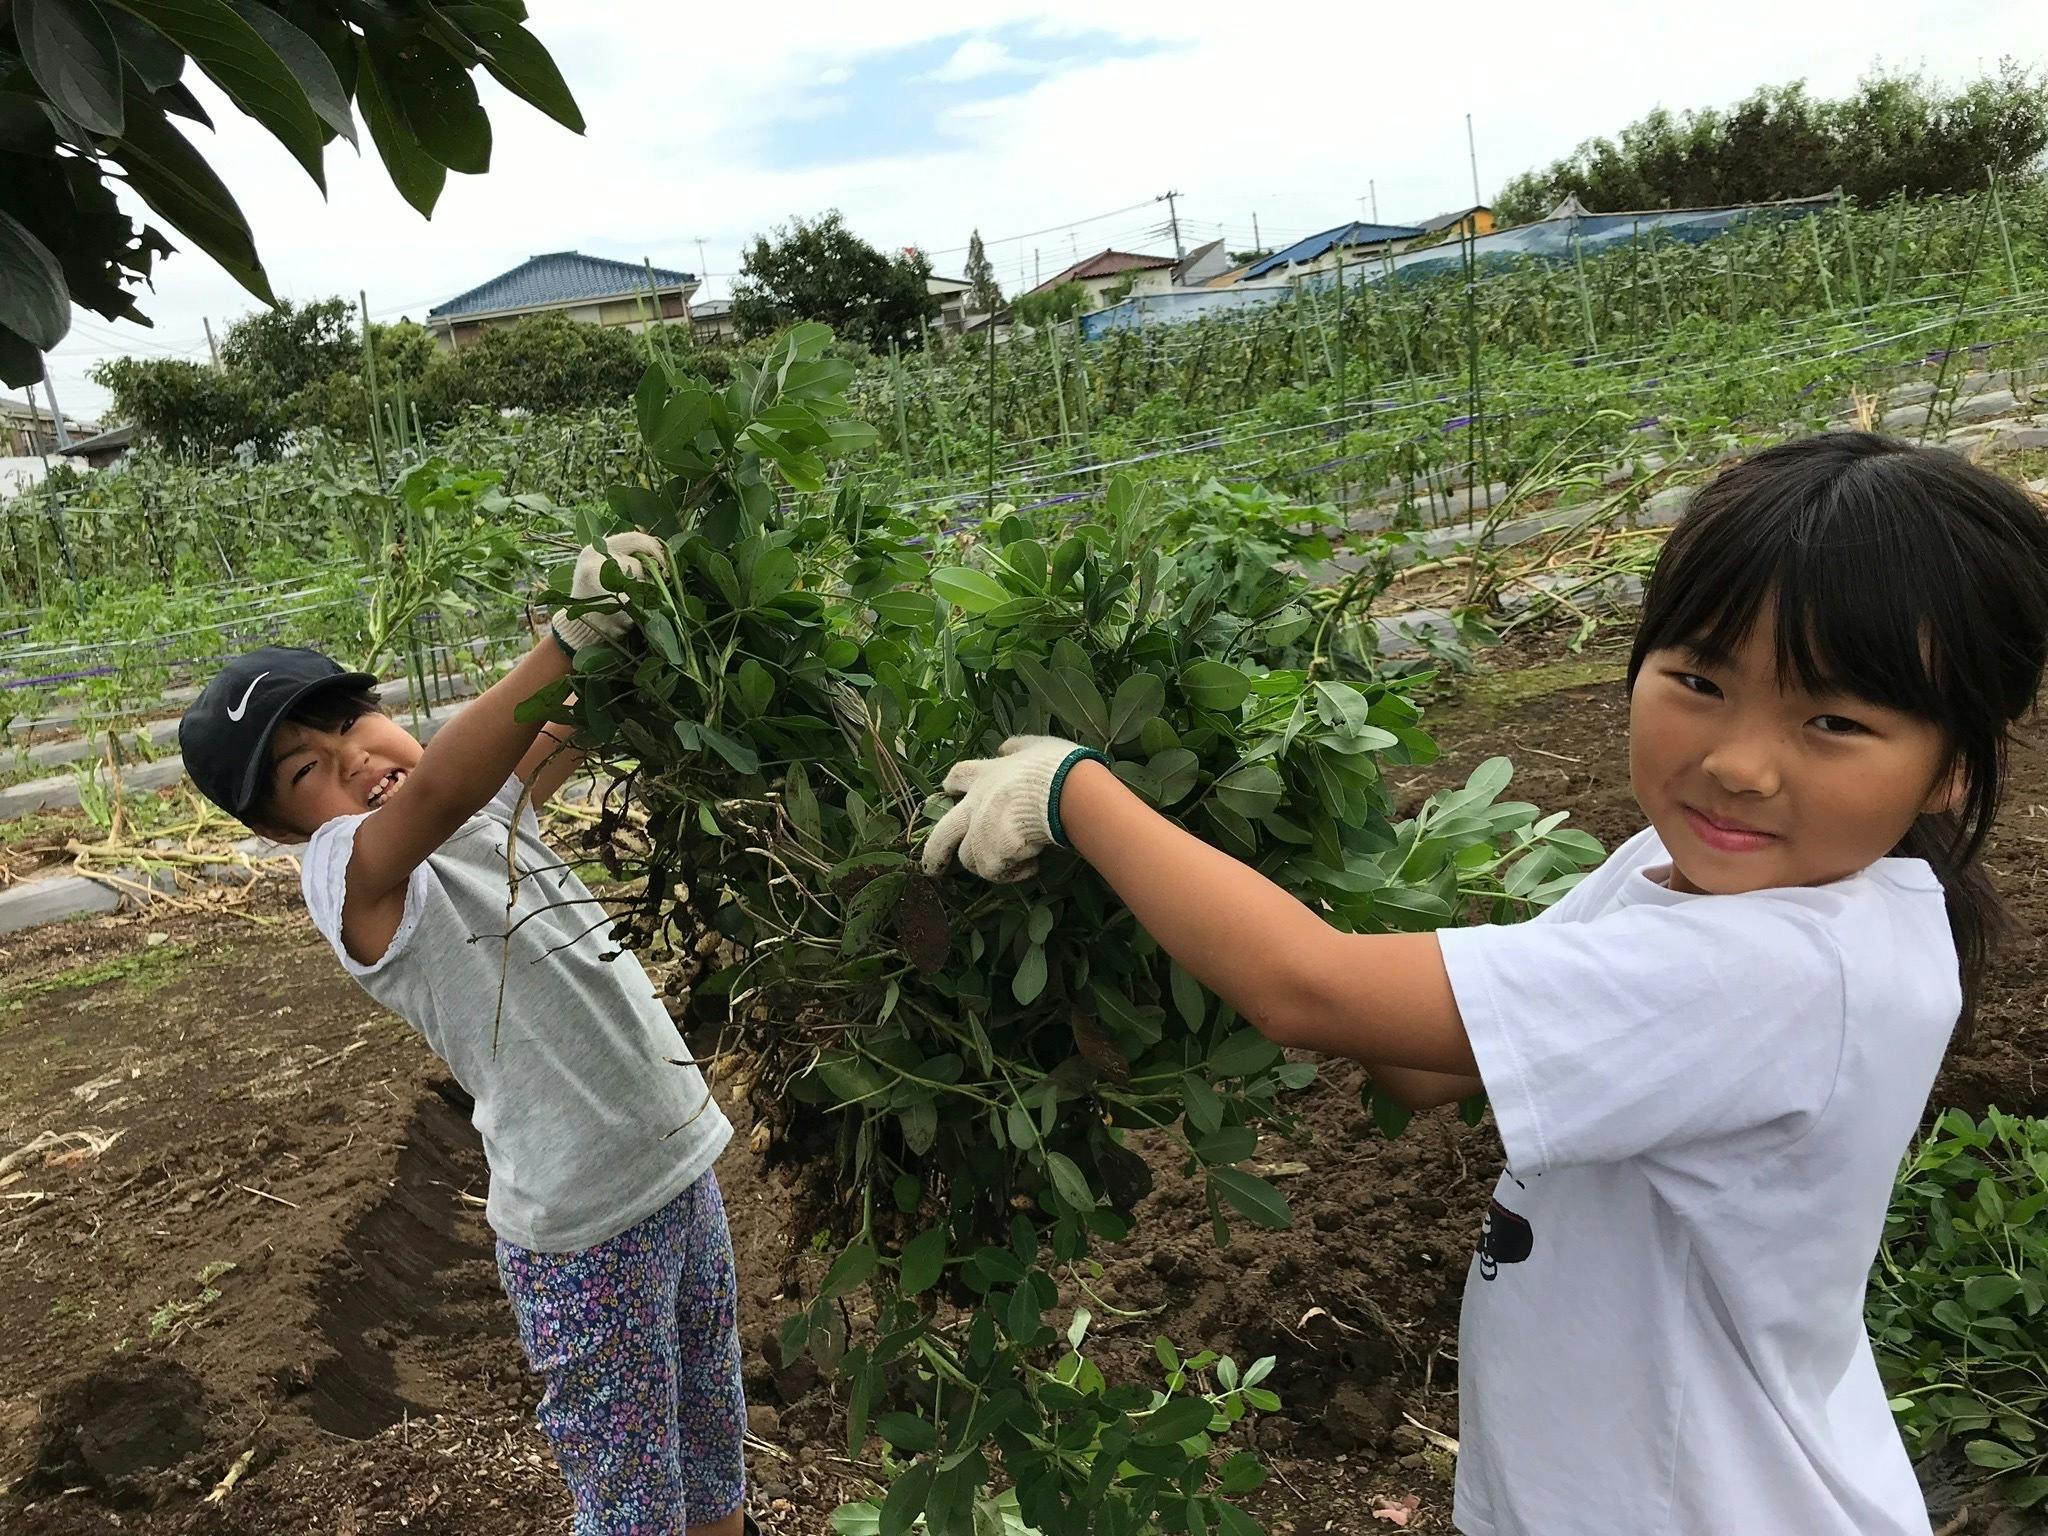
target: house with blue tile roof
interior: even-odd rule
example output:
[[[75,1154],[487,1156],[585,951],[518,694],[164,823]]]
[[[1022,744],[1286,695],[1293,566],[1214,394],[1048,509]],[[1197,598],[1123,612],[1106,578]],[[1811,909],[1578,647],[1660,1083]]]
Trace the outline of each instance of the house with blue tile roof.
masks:
[[[662,321],[690,322],[690,299],[701,283],[692,273],[567,251],[533,255],[527,261],[428,310],[428,325],[442,345],[458,348],[476,339],[485,328],[540,313],[559,312],[578,322],[646,329],[658,309]]]

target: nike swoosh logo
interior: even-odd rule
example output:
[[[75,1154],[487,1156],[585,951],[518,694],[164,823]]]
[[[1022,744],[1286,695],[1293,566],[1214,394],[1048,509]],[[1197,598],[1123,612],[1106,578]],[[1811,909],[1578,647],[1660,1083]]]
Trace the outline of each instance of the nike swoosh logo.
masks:
[[[229,708],[226,713],[231,721],[239,723],[244,717],[255,688],[270,673],[266,671],[253,680],[237,705]]]

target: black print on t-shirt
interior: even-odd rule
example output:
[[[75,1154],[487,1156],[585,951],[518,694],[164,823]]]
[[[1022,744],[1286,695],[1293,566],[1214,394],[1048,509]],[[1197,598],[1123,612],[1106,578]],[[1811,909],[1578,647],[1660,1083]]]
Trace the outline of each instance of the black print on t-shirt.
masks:
[[[1480,1272],[1486,1281],[1496,1279],[1499,1265],[1524,1262],[1533,1251],[1533,1230],[1526,1219],[1505,1207],[1496,1199],[1491,1199],[1483,1221],[1479,1249]]]

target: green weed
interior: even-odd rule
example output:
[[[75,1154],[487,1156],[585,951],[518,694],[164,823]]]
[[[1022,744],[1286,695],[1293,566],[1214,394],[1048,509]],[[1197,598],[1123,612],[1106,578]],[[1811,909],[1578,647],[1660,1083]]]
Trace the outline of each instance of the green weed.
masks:
[[[1959,1442],[1967,1460],[1994,1473],[2011,1474],[2004,1491],[2023,1508],[2048,1501],[2048,1275],[2048,1119],[2021,1119],[1993,1108],[1981,1122],[1951,1110],[1911,1152],[1902,1168],[1870,1286],[1866,1314],[1879,1365],[1908,1448],[1916,1457]]]
[[[110,958],[0,989],[0,1022],[19,1015],[30,1003],[56,994],[118,982],[137,993],[152,992],[176,978],[179,960],[192,951],[192,945],[169,943]]]

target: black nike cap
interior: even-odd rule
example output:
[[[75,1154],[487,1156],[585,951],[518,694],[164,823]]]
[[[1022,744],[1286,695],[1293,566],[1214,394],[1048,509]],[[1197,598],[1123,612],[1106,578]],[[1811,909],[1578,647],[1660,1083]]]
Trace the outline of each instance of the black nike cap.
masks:
[[[269,767],[269,748],[277,727],[295,705],[312,693],[335,688],[374,689],[378,680],[370,674],[348,671],[322,653],[306,648],[263,647],[233,660],[207,684],[179,722],[178,741],[186,772],[209,800],[239,818],[248,810]]]

